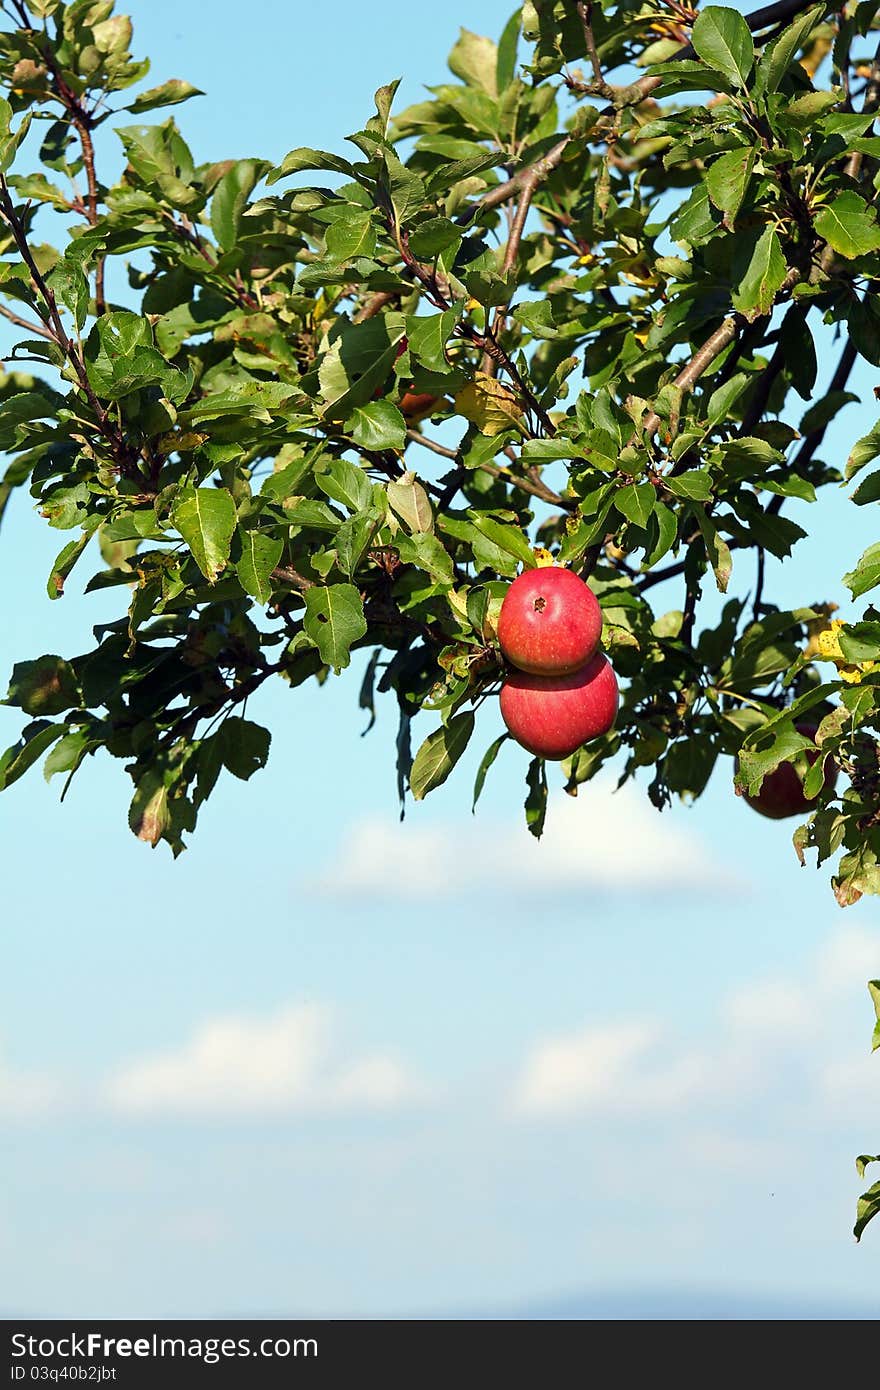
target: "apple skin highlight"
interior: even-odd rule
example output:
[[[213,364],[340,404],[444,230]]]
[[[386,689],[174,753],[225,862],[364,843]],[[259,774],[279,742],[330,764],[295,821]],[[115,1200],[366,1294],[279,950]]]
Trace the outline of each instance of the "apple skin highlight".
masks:
[[[505,658],[519,670],[541,675],[567,674],[583,667],[598,647],[602,626],[601,611],[596,597],[585,583],[570,570],[554,566],[545,566],[525,571],[510,586],[503,601],[498,623],[498,640]]]
[[[576,671],[553,676],[543,676],[519,670],[511,672],[504,681],[500,695],[501,714],[507,728],[515,740],[533,754],[555,761],[564,759],[586,742],[605,733],[613,726],[618,706],[618,684],[610,663],[603,653],[597,651],[586,664]]]

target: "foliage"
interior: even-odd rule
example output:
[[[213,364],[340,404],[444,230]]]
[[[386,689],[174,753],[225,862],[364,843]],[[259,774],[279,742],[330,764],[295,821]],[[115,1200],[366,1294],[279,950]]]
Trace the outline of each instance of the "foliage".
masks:
[[[46,753],[45,774],[71,776],[98,749],[122,760],[135,785],[129,824],[140,839],[179,851],[223,769],[244,779],[266,763],[269,733],[242,715],[247,698],[273,676],[293,686],[347,669],[356,650],[370,652],[360,705],[393,694],[398,708],[397,788],[420,799],[452,774],[502,673],[494,626],[505,583],[543,553],[589,577],[604,611],[604,641],[625,687],[617,731],[567,760],[563,774],[572,795],[612,758],[626,780],[647,769],[652,803],[700,796],[718,765],[750,791],[805,748],[802,716],[812,716],[821,750],[805,785],[817,808],[795,835],[796,852],[836,861],[833,889],[842,906],[880,890],[880,608],[841,624],[827,595],[803,594],[802,607],[781,611],[764,592],[764,556],[786,559],[806,532],[785,510],[859,476],[855,505],[880,499],[880,425],[853,445],[844,472],[820,452],[858,356],[880,367],[879,137],[880,65],[867,38],[877,6],[780,0],[748,17],[714,4],[697,13],[679,0],[527,0],[496,44],[464,29],[449,58],[452,78],[392,118],[396,83],[384,86],[346,154],[295,148],[276,168],[259,158],[198,164],[168,108],[197,94],[184,80],[172,79],[121,105],[149,66],[131,55],[132,25],[108,0],[5,0],[10,26],[0,36],[0,311],[24,334],[0,383],[0,443],[9,457],[0,503],[27,486],[47,524],[67,534],[47,582],[53,600],[87,572],[86,591],[117,589],[120,615],[78,656],[47,655],[15,665],[7,701],[29,716],[20,741],[0,759],[0,788],[10,785]],[[95,169],[93,130],[118,116],[123,172],[107,185]],[[855,558],[843,580],[857,599],[880,585],[880,542]],[[540,835],[547,802],[547,771],[537,759],[526,766],[528,827]],[[816,334],[822,323],[839,328],[843,350],[829,383],[818,389]],[[107,298],[104,270],[109,259],[130,259],[124,303]],[[698,601],[713,585],[726,596],[720,618],[698,625]],[[424,709],[440,717],[412,759],[410,723]],[[684,597],[654,607],[652,589],[675,580]],[[70,235],[62,247],[36,239],[62,218]],[[843,770],[836,793],[823,779],[828,757]],[[499,749],[498,739],[480,763],[477,796]]]

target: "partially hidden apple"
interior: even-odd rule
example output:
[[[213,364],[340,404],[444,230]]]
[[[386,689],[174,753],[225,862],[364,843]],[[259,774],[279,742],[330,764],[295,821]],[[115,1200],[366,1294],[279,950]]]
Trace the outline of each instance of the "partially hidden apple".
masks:
[[[586,583],[571,571],[558,566],[545,566],[525,571],[511,584],[505,595],[498,622],[498,639],[503,655],[518,670],[540,675],[562,675],[581,669],[597,649],[602,629],[601,611],[597,599]]]
[[[607,732],[613,726],[618,706],[618,684],[610,663],[602,652],[595,652],[585,665],[573,672],[550,676],[544,676],[518,670],[510,672],[503,682],[500,694],[500,707],[503,720],[514,739],[530,752],[551,760],[563,760],[586,742]]]
[[[765,777],[758,794],[743,793],[743,797],[750,807],[766,818],[783,819],[797,815],[802,817],[816,808],[816,800],[807,800],[803,788],[803,779],[809,769],[822,754],[819,748],[805,750],[793,763],[783,763]],[[839,768],[832,758],[826,764],[824,780],[825,789],[833,789],[837,781]],[[819,726],[811,723],[797,723],[795,727],[803,736],[814,740]]]
[[[414,423],[433,413],[440,408],[443,402],[443,398],[435,394],[423,392],[416,392],[411,389],[406,389],[398,402],[398,407],[408,423]]]

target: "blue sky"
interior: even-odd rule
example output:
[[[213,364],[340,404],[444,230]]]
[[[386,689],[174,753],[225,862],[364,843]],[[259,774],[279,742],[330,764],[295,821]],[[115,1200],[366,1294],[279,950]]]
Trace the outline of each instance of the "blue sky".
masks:
[[[168,1316],[281,1313],[390,1315],[535,1308],[580,1291],[623,1292],[637,1317],[647,1290],[671,1295],[686,1317],[704,1294],[855,1307],[876,1281],[877,1236],[853,1245],[854,1154],[877,1146],[879,1066],[869,1058],[868,976],[880,974],[877,904],[837,910],[823,874],[797,868],[786,827],[759,819],[734,797],[724,768],[698,806],[656,815],[641,790],[591,786],[573,803],[555,787],[545,842],[534,845],[520,823],[526,755],[506,747],[492,772],[476,819],[469,814],[473,768],[498,723],[486,710],[478,746],[451,782],[397,825],[392,757],[394,710],[364,739],[356,670],[322,688],[266,690],[250,709],[274,730],[270,767],[249,784],[220,784],[188,852],[176,862],[133,841],[124,818],[130,784],[117,764],[89,763],[62,808],[37,773],[0,798],[4,893],[0,1033],[0,1308],[43,1315]],[[208,92],[177,115],[198,158],[282,154],[299,143],[334,147],[369,114],[373,89],[402,73],[404,102],[440,79],[460,21],[497,36],[511,1],[437,9],[383,0],[380,19],[359,3],[301,7],[251,0],[245,37],[239,5],[215,0],[208,20],[195,6],[134,0],[136,50],[153,56],[152,82],[183,75]],[[17,496],[0,537],[1,665],[46,651],[77,651],[111,608],[113,595],[45,597],[45,575],[60,543]],[[770,562],[767,591],[782,604],[846,598],[839,578],[876,534],[872,517],[839,495],[823,506],[821,527],[784,569]],[[863,402],[842,412],[824,449],[841,458],[874,421],[876,372],[862,367],[854,382]],[[19,715],[0,709],[2,743],[17,737]],[[109,131],[100,151],[109,169],[119,157]],[[837,354],[826,341],[819,360],[830,375]]]

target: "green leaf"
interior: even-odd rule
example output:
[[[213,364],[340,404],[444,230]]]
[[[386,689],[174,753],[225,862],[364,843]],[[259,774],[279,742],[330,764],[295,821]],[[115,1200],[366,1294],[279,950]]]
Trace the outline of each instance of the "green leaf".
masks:
[[[675,542],[677,535],[677,518],[675,512],[663,503],[658,501],[654,504],[653,513],[654,521],[656,525],[656,540],[649,529],[651,549],[645,556],[643,569],[651,569],[666,554]]]
[[[450,370],[445,351],[446,345],[452,336],[460,315],[458,310],[447,310],[439,314],[407,318],[406,329],[410,356],[430,370],[443,373]]]
[[[714,233],[717,225],[711,211],[708,189],[705,183],[701,181],[696,186],[688,198],[680,207],[670,222],[669,231],[674,241],[680,244],[698,246]]]
[[[726,592],[732,570],[732,559],[730,549],[715,527],[704,508],[696,507],[693,511],[705,543],[707,554],[715,576],[717,587],[721,593]]]
[[[639,484],[629,484],[615,492],[614,503],[617,509],[627,520],[644,529],[653,510],[656,499],[656,492],[650,481]]]
[[[371,210],[349,204],[342,208],[329,225],[326,234],[326,245],[329,258],[335,263],[347,262],[360,256],[371,256],[375,249],[377,236]]]
[[[423,742],[414,759],[410,773],[410,786],[415,799],[420,800],[445,781],[466,748],[474,728],[474,714],[469,712],[463,712],[452,717],[449,722],[436,730]]]
[[[727,418],[731,411],[733,406],[749,385],[753,379],[751,375],[743,372],[736,374],[716,389],[710,396],[707,407],[707,425],[716,425]]]
[[[189,547],[198,566],[210,583],[214,583],[224,569],[229,558],[232,538],[236,522],[236,508],[232,495],[224,489],[187,487],[178,493],[171,511],[171,520]]]
[[[372,483],[364,470],[349,459],[339,458],[332,461],[323,471],[315,473],[315,480],[318,486],[330,499],[344,505],[350,512],[359,513],[365,510],[371,505],[373,497]]]
[[[300,147],[286,154],[280,166],[271,170],[267,175],[267,183],[271,185],[284,177],[307,170],[315,170],[335,172],[351,177],[355,176],[354,166],[347,160],[329,152],[304,147]]]
[[[848,190],[839,194],[832,203],[821,208],[815,218],[815,230],[834,250],[847,259],[852,259],[880,248],[880,229],[876,222],[876,213],[854,191]]]
[[[843,576],[843,582],[851,591],[853,598],[858,598],[876,586],[880,581],[880,543],[875,543],[867,548],[860,558],[854,570]]]
[[[236,572],[244,590],[264,606],[271,600],[272,592],[271,574],[280,562],[284,547],[282,539],[255,528],[239,528],[238,535],[241,553],[235,563]]]
[[[232,774],[241,780],[248,780],[255,772],[264,768],[268,760],[271,738],[268,729],[235,715],[230,715],[224,721],[216,736],[223,763]]]
[[[764,94],[777,91],[788,71],[795,56],[803,46],[812,31],[824,16],[826,10],[824,5],[817,5],[797,17],[776,40],[767,46],[759,62],[756,74],[755,91]]]
[[[856,1240],[858,1241],[869,1223],[880,1213],[880,1182],[877,1182],[860,1197],[857,1203],[857,1218],[853,1230]]]
[[[0,790],[4,790],[13,784],[36,762],[43,752],[65,733],[67,726],[55,724],[45,720],[38,720],[26,726],[19,741],[7,749],[0,757]]]
[[[81,329],[85,321],[88,310],[90,294],[89,284],[81,267],[70,259],[62,259],[58,263],[47,280],[55,295],[72,313],[77,330]]]
[[[706,184],[709,195],[714,205],[727,215],[730,221],[734,220],[741,207],[751,178],[756,156],[756,149],[752,145],[732,150],[722,155],[712,163],[706,175]]]
[[[872,1050],[877,1050],[880,1046],[880,980],[873,980],[868,983],[868,988],[874,1009],[876,1021],[872,1042]],[[871,1161],[880,1161],[880,1159],[875,1159]]]
[[[425,489],[413,473],[407,472],[398,480],[390,480],[386,486],[389,503],[394,513],[401,519],[411,532],[432,532],[434,528],[433,514],[429,497]]]
[[[536,757],[530,762],[526,777],[528,791],[524,807],[525,811],[527,828],[534,837],[540,839],[543,833],[546,816],[548,797],[548,787],[545,762],[542,758]]]
[[[856,442],[851,451],[845,467],[845,477],[847,481],[856,475],[861,469],[880,455],[880,421],[868,433]]]
[[[450,53],[447,60],[450,70],[469,86],[480,88],[493,98],[497,97],[497,63],[498,51],[494,41],[461,27],[459,38]]]
[[[5,702],[35,716],[55,715],[77,706],[80,701],[80,694],[74,670],[64,658],[54,655],[45,655],[34,660],[14,664]]]
[[[440,541],[435,535],[425,532],[415,532],[409,536],[399,534],[396,538],[395,544],[401,559],[405,563],[413,564],[427,573],[438,583],[451,587],[454,582],[454,573],[451,558]]]
[[[85,728],[69,731],[54,747],[45,761],[43,768],[44,779],[48,783],[58,773],[67,772],[73,775],[94,743],[89,730]]]
[[[496,759],[502,745],[509,740],[509,734],[505,732],[493,741],[488,748],[481,761],[475,779],[472,806],[472,813],[475,813],[476,806],[483,789],[488,772]]]
[[[676,495],[690,500],[706,502],[712,499],[712,481],[711,476],[706,469],[693,469],[679,475],[670,475],[665,480],[665,486]]]
[[[315,586],[307,590],[304,596],[306,609],[304,619],[304,629],[317,647],[323,663],[332,667],[337,673],[349,665],[351,645],[366,634],[367,628],[362,599],[357,589],[349,584],[337,584],[326,587]]]
[[[880,622],[868,620],[855,623],[841,628],[838,633],[839,646],[844,656],[851,664],[880,658]]]
[[[793,718],[789,715],[773,721],[753,735],[739,752],[739,770],[736,777],[737,784],[747,790],[750,795],[757,796],[765,777],[777,769],[782,762],[790,762],[803,752],[815,748],[813,740],[800,733],[795,727]]]
[[[406,441],[406,423],[400,410],[390,400],[377,400],[356,408],[344,425],[345,430],[357,444],[375,451],[390,449],[396,451],[402,450]]]
[[[499,93],[503,93],[504,89],[513,81],[516,73],[516,62],[519,37],[522,24],[522,15],[519,6],[507,22],[499,41],[496,68],[496,86]]]
[[[805,413],[799,427],[801,435],[807,435],[824,428],[844,406],[850,403],[859,401],[860,397],[854,393],[841,390],[830,391]]]
[[[148,90],[135,99],[135,101],[122,109],[138,114],[161,107],[181,103],[194,96],[203,95],[202,91],[187,81],[180,79],[170,79],[164,83]]]
[[[360,514],[349,517],[337,530],[333,541],[336,552],[338,566],[350,579],[354,576],[383,519],[378,510],[374,508]]]
[[[538,564],[535,555],[527,539],[519,527],[501,522],[492,517],[477,513],[472,513],[473,523],[481,534],[502,550],[513,556],[527,568],[534,568]]]
[[[50,599],[55,600],[63,595],[65,583],[78,560],[85,550],[97,526],[99,520],[96,516],[80,537],[66,544],[56,558],[47,582],[47,592]]]
[[[462,240],[462,230],[450,218],[434,217],[426,220],[411,232],[409,239],[409,248],[418,259],[424,261],[432,261],[442,253],[458,247]],[[420,318],[413,321],[419,324]]]
[[[249,199],[266,166],[264,161],[247,159],[237,161],[220,180],[214,191],[211,203],[211,228],[218,243],[224,251],[231,250],[237,242],[241,220]]]
[[[725,76],[736,86],[745,86],[754,60],[754,46],[750,31],[742,15],[730,8],[718,6],[708,6],[699,13],[692,32],[692,44],[699,57],[712,68]]]
[[[850,302],[847,313],[847,321],[850,338],[862,357],[875,366],[880,366],[880,306],[877,302],[877,295],[869,291],[863,298],[853,297]]]
[[[751,320],[770,313],[776,295],[785,280],[787,267],[775,229],[768,224],[758,236],[743,237],[734,254],[732,302],[735,308]]]

